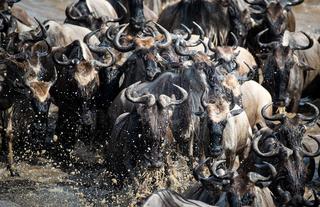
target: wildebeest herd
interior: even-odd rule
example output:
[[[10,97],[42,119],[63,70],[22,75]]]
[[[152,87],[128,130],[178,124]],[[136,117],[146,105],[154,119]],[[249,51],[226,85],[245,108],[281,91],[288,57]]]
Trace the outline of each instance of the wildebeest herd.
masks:
[[[154,171],[168,165],[168,160],[175,160],[178,155],[187,158],[190,175],[194,177],[194,184],[185,192],[173,192],[169,187],[156,192],[139,204],[143,206],[203,206],[319,206],[318,191],[310,185],[314,176],[316,167],[315,157],[320,156],[320,137],[306,134],[307,130],[317,126],[319,109],[310,101],[319,97],[320,45],[318,37],[314,34],[295,31],[295,17],[291,7],[302,4],[304,0],[182,0],[178,1],[148,0],[77,0],[65,9],[66,18],[63,23],[50,20],[40,21],[32,18],[16,4],[20,0],[0,0],[0,66],[1,154],[11,176],[20,176],[14,165],[14,154],[22,153],[27,149],[34,151],[47,151],[58,160],[68,164],[73,162],[71,155],[78,140],[93,148],[103,148],[104,165],[118,182],[116,188],[123,188],[125,184],[122,180],[142,175],[136,172]],[[58,107],[58,115],[53,132],[49,130],[49,112],[51,104]]]

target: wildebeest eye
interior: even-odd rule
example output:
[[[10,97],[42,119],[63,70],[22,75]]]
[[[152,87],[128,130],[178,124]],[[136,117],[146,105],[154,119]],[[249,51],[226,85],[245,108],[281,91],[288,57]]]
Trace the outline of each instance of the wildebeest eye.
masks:
[[[233,69],[237,69],[237,64],[235,60],[234,60],[232,61],[231,62],[231,66]]]

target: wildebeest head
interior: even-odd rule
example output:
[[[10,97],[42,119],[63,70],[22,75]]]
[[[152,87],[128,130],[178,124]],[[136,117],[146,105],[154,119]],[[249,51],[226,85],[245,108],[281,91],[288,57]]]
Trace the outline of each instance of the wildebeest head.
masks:
[[[250,172],[245,175],[241,172],[237,172],[226,168],[226,160],[214,160],[213,163],[211,158],[208,158],[202,162],[194,168],[193,173],[195,179],[201,182],[203,188],[215,195],[216,199],[212,196],[210,196],[210,200],[217,200],[216,206],[252,206],[255,199],[259,204],[264,203],[269,203],[270,205],[274,205],[272,197],[266,198],[262,195],[262,200],[258,200],[261,195],[258,195],[262,192],[256,190],[257,186],[261,186],[261,185],[266,187],[270,184],[270,180],[274,179],[277,173],[275,166],[267,162],[263,162],[262,164],[255,164],[256,168],[255,170],[259,169],[263,170],[265,176],[256,172]],[[206,177],[201,171],[205,167],[209,167],[210,176]]]
[[[305,157],[312,157],[320,155],[320,139],[314,136],[310,136],[317,144],[317,150],[313,153],[308,152],[303,149],[303,137],[306,131],[306,126],[316,120],[319,114],[319,111],[317,107],[309,103],[306,104],[315,110],[314,111],[313,115],[309,117],[299,114],[292,118],[288,118],[285,114],[278,114],[271,116],[266,116],[265,111],[270,105],[270,104],[263,107],[262,114],[267,121],[279,121],[282,123],[272,127],[274,129],[266,128],[262,129],[256,136],[253,141],[253,149],[258,155],[264,159],[266,159],[276,166],[278,172],[271,189],[280,199],[280,201],[293,206],[306,205],[303,198],[305,182],[306,182],[306,174],[303,159]],[[307,124],[303,124],[302,121],[307,122]]]
[[[28,43],[30,46],[30,44],[38,42],[46,39],[47,35],[46,30],[40,21],[35,18],[36,22],[38,23],[38,27],[32,30],[18,33],[16,30],[17,26],[16,27],[17,21],[15,18],[11,17],[10,23],[11,28],[11,32],[8,35],[8,42],[6,46],[6,50],[13,54],[16,53],[20,53],[18,52],[24,51],[25,47],[28,47]]]
[[[139,103],[136,110],[140,118],[139,121],[141,125],[142,133],[139,138],[139,142],[141,153],[143,153],[143,159],[147,167],[161,167],[163,163],[163,156],[164,146],[169,143],[173,142],[172,132],[170,132],[170,118],[172,115],[172,106],[181,104],[188,98],[188,94],[186,90],[174,84],[173,85],[172,91],[174,95],[170,97],[164,94],[160,94],[158,98],[153,94],[147,93],[140,96],[133,95],[136,94],[135,89],[141,83],[139,82],[132,85],[126,89],[125,94],[127,99],[131,102],[137,104]],[[177,95],[182,98],[176,98]]]
[[[212,58],[215,63],[215,67],[220,71],[226,71],[227,73],[231,73],[237,70],[239,66],[237,62],[237,56],[239,55],[240,51],[241,50],[237,50],[237,47],[232,47],[226,46],[228,47],[221,47],[219,46],[215,48],[211,48],[211,52],[212,50],[214,53],[212,56]]]
[[[172,49],[170,47],[172,40],[171,34],[160,25],[156,24],[159,29],[160,34],[155,36],[135,37],[124,35],[129,44],[125,46],[125,45],[120,43],[121,36],[128,25],[124,25],[120,26],[120,29],[113,39],[113,43],[116,49],[122,52],[126,52],[134,50],[132,55],[127,61],[126,67],[130,68],[134,67],[134,71],[128,73],[135,73],[134,77],[139,78],[137,79],[133,78],[129,81],[137,81],[145,79],[150,81],[156,78],[166,66],[175,61]],[[166,56],[166,59],[162,58],[160,54]]]
[[[303,3],[303,0],[283,0],[285,1],[277,0],[260,0],[256,1],[248,0],[244,0],[251,5],[253,10],[252,14],[252,18],[256,21],[258,25],[262,24],[266,24],[267,28],[269,28],[271,33],[276,36],[281,35],[287,29],[292,29],[288,27],[295,27],[288,25],[295,23],[294,17],[288,14],[291,10],[291,7],[299,4]]]
[[[223,85],[223,81],[224,79],[223,75],[219,74],[217,70],[215,70],[210,72],[206,71],[209,87],[210,88],[206,89],[202,95],[201,101],[203,109],[206,111],[196,114],[201,116],[206,124],[205,128],[208,133],[204,136],[209,136],[207,140],[207,138],[204,139],[208,142],[205,149],[205,155],[209,157],[216,157],[222,154],[222,145],[223,133],[227,123],[228,119],[241,113],[242,113],[242,109],[234,109],[235,105],[234,95],[232,91]]]
[[[96,69],[103,67],[109,68],[110,64],[105,64],[93,59],[92,55],[84,43],[77,40],[65,47],[57,50],[53,52],[53,59],[56,64],[58,72],[58,80],[51,91],[56,102],[64,107],[71,107],[73,112],[77,115],[81,123],[87,126],[91,126],[94,122],[93,114],[91,110],[92,106],[92,102],[96,94],[99,84],[99,78]]]
[[[272,48],[273,51],[269,55],[265,63],[263,73],[264,71],[264,80],[263,84],[271,94],[276,105],[283,107],[292,104],[293,110],[296,110],[297,107],[294,101],[300,101],[298,100],[294,100],[295,94],[293,93],[301,93],[302,88],[300,87],[303,76],[298,74],[303,73],[303,69],[307,69],[298,59],[294,54],[294,50],[304,50],[310,48],[313,44],[313,40],[306,34],[302,32],[303,37],[299,36],[299,33],[291,33],[286,31],[280,41],[275,41],[268,43],[263,43],[259,40],[261,35],[268,30],[264,30],[258,35],[258,39],[260,46],[265,47]],[[295,80],[294,77],[299,77]],[[308,43],[304,42],[306,39]],[[300,80],[300,83],[296,82]]]
[[[31,131],[39,135],[44,136],[46,135],[48,114],[50,103],[50,98],[49,91],[51,87],[55,82],[57,77],[56,69],[51,70],[47,67],[45,65],[42,61],[51,52],[51,48],[46,41],[41,41],[27,47],[25,51],[19,54],[11,55],[6,59],[10,62],[7,64],[8,70],[8,78],[12,84],[12,90],[18,94],[21,94],[29,102],[34,113],[34,118]],[[23,75],[16,75],[23,71]]]
[[[89,8],[91,7],[87,4],[90,3],[94,3],[94,1],[87,2],[89,1],[86,0],[80,0],[77,2],[75,2],[67,7],[65,12],[67,17],[65,21],[65,23],[69,23],[74,24],[88,28],[92,30],[96,30],[101,28],[103,24],[105,24],[109,22],[119,22],[126,16],[127,12],[126,8],[119,2],[121,1],[117,1],[117,3],[122,10],[122,16],[118,18],[111,17],[107,16],[98,16],[97,12],[95,11],[91,11]],[[110,10],[114,10],[112,6],[108,2],[104,2],[106,5],[106,7],[110,6]]]

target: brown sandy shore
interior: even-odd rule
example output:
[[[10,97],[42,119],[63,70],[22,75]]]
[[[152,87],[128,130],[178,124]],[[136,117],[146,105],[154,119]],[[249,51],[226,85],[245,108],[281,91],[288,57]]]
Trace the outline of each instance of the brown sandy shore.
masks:
[[[178,191],[183,191],[189,184],[193,182],[192,175],[187,169],[187,160],[180,158],[175,162],[171,163],[172,167],[169,170],[173,176],[164,179],[164,172],[151,173],[147,175],[142,175],[143,179],[136,181],[120,191],[114,187],[118,181],[114,179],[110,179],[110,175],[101,164],[92,165],[95,163],[101,163],[102,158],[91,152],[79,143],[79,150],[75,153],[79,163],[69,166],[68,170],[63,170],[47,157],[43,156],[35,156],[37,158],[26,161],[24,160],[17,163],[17,169],[20,173],[20,177],[11,178],[6,170],[4,164],[0,162],[0,207],[35,207],[39,206],[58,207],[103,206],[122,206],[135,205],[135,203],[150,193],[153,188],[160,188],[165,186],[169,183]],[[24,0],[21,4],[31,15],[39,17],[42,21],[47,18],[52,19],[63,20],[65,5],[72,0]],[[297,21],[297,30],[320,33],[320,4],[319,0],[306,0],[304,4],[295,9]],[[316,127],[309,130],[310,134],[320,134],[320,129]],[[319,178],[315,177],[315,186],[319,182]],[[55,115],[54,109],[51,115]]]

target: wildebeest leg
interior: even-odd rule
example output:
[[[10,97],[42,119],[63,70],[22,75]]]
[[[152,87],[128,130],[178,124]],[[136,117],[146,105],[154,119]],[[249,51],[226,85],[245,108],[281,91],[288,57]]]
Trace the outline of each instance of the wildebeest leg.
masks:
[[[5,112],[5,119],[6,125],[5,123],[6,129],[5,127],[6,132],[7,146],[7,167],[10,172],[11,176],[19,176],[19,175],[13,168],[14,159],[13,156],[13,134],[12,117],[13,114],[12,107]]]
[[[315,159],[312,157],[304,157],[303,162],[304,160],[304,165],[306,176],[306,178],[307,182],[311,182],[313,178],[315,170]],[[312,148],[311,148],[310,144],[306,143],[303,143],[303,149],[307,151],[308,152],[312,152]]]
[[[227,169],[232,169],[236,158],[235,152],[232,152],[232,150],[226,149],[225,151],[226,163]]]
[[[4,111],[0,111],[0,117],[1,115],[0,120],[1,121],[0,128],[0,151],[1,161],[6,155],[6,141],[5,137],[6,139],[5,132],[3,114],[5,113]]]
[[[189,147],[188,151],[188,155],[189,159],[188,164],[190,167],[193,167],[194,159],[194,155],[193,157],[194,153],[194,137],[192,137],[194,136],[190,137],[190,139],[188,143],[188,149]]]

